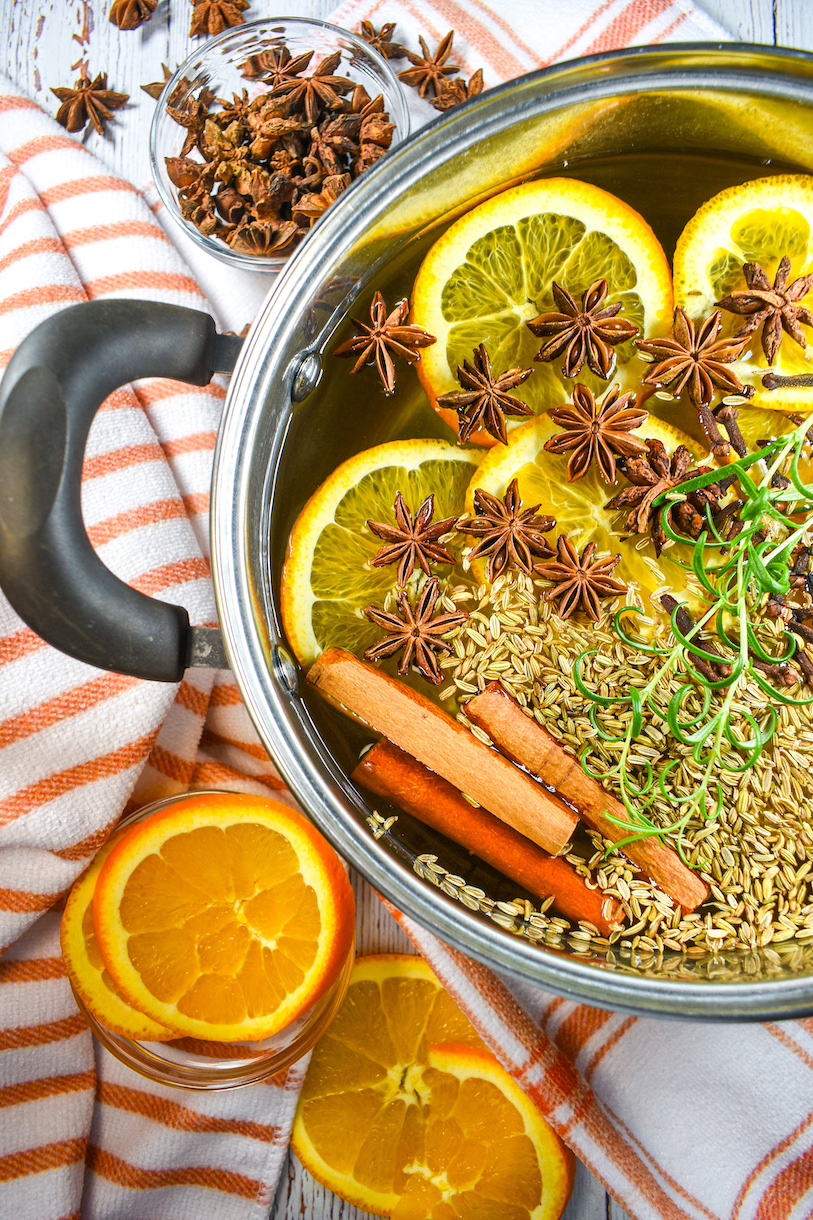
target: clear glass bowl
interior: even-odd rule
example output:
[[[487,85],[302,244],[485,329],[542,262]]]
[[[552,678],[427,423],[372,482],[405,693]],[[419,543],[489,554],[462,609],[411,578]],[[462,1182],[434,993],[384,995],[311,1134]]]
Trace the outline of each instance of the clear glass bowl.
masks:
[[[198,247],[235,268],[267,272],[279,270],[307,238],[308,234],[275,255],[263,256],[235,251],[222,239],[201,233],[196,226],[181,215],[176,188],[168,176],[165,159],[180,155],[187,131],[166,112],[170,97],[174,108],[180,108],[208,87],[216,97],[230,102],[233,95],[241,96],[245,89],[250,100],[268,92],[268,86],[243,74],[242,65],[251,57],[284,45],[294,57],[311,50],[315,51],[305,76],[322,60],[340,50],[343,58],[335,71],[364,86],[371,98],[381,94],[394,129],[392,148],[409,136],[410,119],[406,98],[395,73],[385,59],[359,36],[317,19],[286,18],[266,19],[233,27],[207,41],[177,68],[158,99],[150,131],[150,160],[154,179],[160,198],[175,222]],[[190,158],[203,161],[196,149],[189,154]],[[210,110],[219,108],[215,100]]]
[[[102,1045],[120,1061],[141,1075],[166,1086],[195,1090],[217,1090],[238,1087],[262,1081],[288,1067],[311,1050],[333,1020],[345,995],[355,960],[355,938],[334,984],[314,1005],[284,1029],[260,1042],[225,1043],[194,1038],[181,1038],[167,1042],[140,1042],[109,1030],[92,1014],[74,990],[76,1003],[92,1032]],[[195,796],[205,797],[208,792],[197,792],[172,797],[151,803],[122,819],[119,826],[127,826],[143,820],[177,802]]]

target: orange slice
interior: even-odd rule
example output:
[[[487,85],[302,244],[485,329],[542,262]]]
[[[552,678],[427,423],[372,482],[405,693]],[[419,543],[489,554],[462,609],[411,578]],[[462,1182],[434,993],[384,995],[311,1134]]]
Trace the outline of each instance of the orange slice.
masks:
[[[93,927],[92,903],[96,882],[103,864],[113,848],[126,834],[126,830],[115,832],[70,890],[60,925],[60,939],[63,958],[70,982],[79,999],[99,1022],[114,1033],[139,1041],[166,1041],[175,1037],[174,1032],[132,1007],[119,992],[104,965]]]
[[[677,243],[674,260],[675,303],[685,309],[695,321],[706,317],[715,308],[715,302],[731,292],[747,289],[742,266],[749,262],[759,262],[772,282],[781,258],[786,254],[792,262],[788,283],[813,271],[813,175],[781,175],[755,180],[726,189],[707,201],[687,224]],[[731,364],[731,369],[745,385],[755,388],[751,407],[807,415],[813,408],[810,389],[783,387],[770,391],[761,383],[768,366],[758,334],[754,335],[742,359]],[[813,373],[813,328],[801,327],[809,345],[803,348],[785,333],[771,370],[779,377]],[[748,318],[724,311],[724,334],[734,334]],[[813,293],[803,299],[809,308],[813,303]]]
[[[95,888],[93,919],[101,956],[118,989],[132,1005],[178,1034],[225,1042],[258,1040],[277,1032],[310,1008],[331,986],[353,945],[354,900],[346,872],[332,848],[302,816],[273,801],[240,794],[216,793],[189,797],[133,826],[113,848],[102,866]]]
[[[468,481],[482,456],[482,450],[468,450],[441,440],[413,439],[385,443],[364,451],[347,460],[318,488],[298,517],[291,534],[282,578],[281,605],[286,634],[300,663],[309,667],[327,646],[337,645],[358,653],[380,638],[380,630],[363,617],[364,606],[380,602],[395,586],[396,566],[370,567],[370,560],[383,544],[365,524],[366,520],[392,522],[395,496],[399,490],[414,514],[428,495],[435,495],[434,522],[461,514]],[[448,574],[451,569],[440,564],[438,575]]]
[[[364,1210],[402,1220],[555,1220],[565,1208],[573,1180],[573,1157],[539,1112],[485,1046],[423,960],[409,955],[381,955],[357,959],[345,1000],[333,1024],[314,1050],[298,1105],[292,1136],[293,1150],[312,1175],[339,1196]]]
[[[551,285],[555,280],[580,301],[582,292],[601,276],[608,281],[607,305],[621,301],[624,317],[636,324],[647,337],[668,332],[672,317],[672,286],[668,260],[648,223],[628,205],[597,186],[571,179],[549,178],[510,188],[471,210],[449,227],[429,251],[414,282],[412,320],[437,336],[437,343],[423,354],[417,371],[432,404],[456,431],[456,412],[437,408],[437,396],[459,389],[455,371],[481,342],[487,345],[495,376],[514,366],[532,367],[535,373],[514,392],[538,414],[567,400],[573,383],[561,375],[561,359],[534,364],[534,357],[544,341],[530,332],[525,324],[544,311],[556,310]],[[642,369],[630,340],[616,348],[617,368],[610,379],[628,390],[637,385]],[[609,385],[583,367],[578,378],[600,395]],[[481,430],[470,439],[493,446],[494,438]],[[508,417],[509,431],[522,425]]]

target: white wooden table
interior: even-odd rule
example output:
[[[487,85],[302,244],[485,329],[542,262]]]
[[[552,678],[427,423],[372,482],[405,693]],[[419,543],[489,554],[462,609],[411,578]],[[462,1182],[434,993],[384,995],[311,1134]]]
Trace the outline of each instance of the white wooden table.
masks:
[[[49,88],[71,85],[79,72],[73,66],[86,59],[92,74],[107,71],[109,88],[131,95],[126,109],[117,112],[103,139],[90,129],[83,136],[87,147],[116,173],[139,186],[149,179],[147,144],[154,103],[140,88],[143,84],[162,79],[162,63],[174,69],[200,41],[189,39],[189,0],[161,0],[153,19],[139,31],[123,34],[108,22],[109,0],[0,0],[0,29],[5,37],[0,50],[0,68],[53,115],[59,105]],[[702,7],[741,41],[767,43],[813,50],[813,0],[699,0]],[[363,1220],[368,1215],[344,1203],[313,1181],[291,1154],[269,1220]],[[409,942],[365,883],[355,876],[358,950],[362,953],[411,951]],[[565,1220],[625,1220],[625,1214],[581,1164]],[[281,15],[328,17],[338,0],[253,0],[247,18]]]

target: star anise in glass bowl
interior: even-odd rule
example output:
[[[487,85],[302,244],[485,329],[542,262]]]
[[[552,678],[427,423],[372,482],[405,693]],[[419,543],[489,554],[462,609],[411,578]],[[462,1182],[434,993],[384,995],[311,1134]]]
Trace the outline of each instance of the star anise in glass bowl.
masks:
[[[362,37],[322,22],[286,18],[235,25],[212,38],[177,69],[168,84],[173,106],[158,105],[151,128],[150,153],[154,181],[167,211],[199,247],[234,267],[265,272],[279,270],[356,178],[410,133],[406,99],[393,69]],[[171,172],[181,158],[201,166],[201,185],[192,198],[181,196]]]

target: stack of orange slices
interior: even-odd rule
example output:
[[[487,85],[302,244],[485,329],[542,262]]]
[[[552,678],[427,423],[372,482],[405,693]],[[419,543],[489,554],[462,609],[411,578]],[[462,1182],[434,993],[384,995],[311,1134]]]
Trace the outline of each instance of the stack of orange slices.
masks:
[[[305,818],[275,801],[234,793],[206,793],[186,797],[115,833],[70,892],[61,924],[61,946],[68,975],[79,999],[100,1024],[118,1035],[141,1041],[166,1041],[185,1036],[219,1042],[250,1042],[272,1036],[309,1009],[331,986],[354,945],[354,900],[347,874],[334,851]]]

